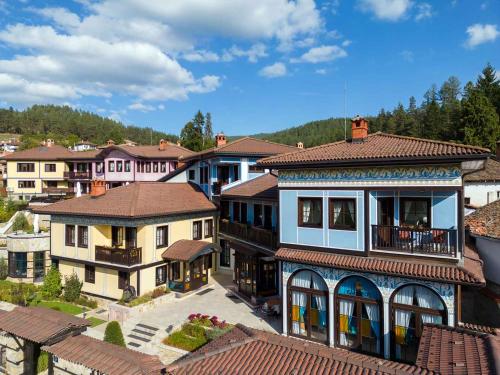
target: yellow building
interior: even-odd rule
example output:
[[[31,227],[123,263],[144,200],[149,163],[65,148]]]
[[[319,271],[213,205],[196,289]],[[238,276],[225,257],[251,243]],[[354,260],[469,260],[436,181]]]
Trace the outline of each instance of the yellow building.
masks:
[[[213,253],[216,249],[214,225],[218,209],[197,186],[187,183],[167,184],[159,182],[138,182],[106,191],[103,181],[93,181],[91,194],[55,203],[45,207],[35,209],[36,213],[51,215],[51,257],[64,277],[75,273],[83,283],[82,291],[87,294],[113,299],[121,299],[124,287],[132,286],[138,295],[151,291],[162,284],[179,291],[187,291],[208,283],[209,270],[215,263]],[[170,250],[175,250],[172,258]]]
[[[13,199],[26,200],[39,196],[58,195],[64,195],[69,192],[68,183],[65,179],[64,174],[68,169],[65,159],[72,155],[68,149],[48,142],[47,145],[13,153],[2,157],[6,162],[6,174],[3,178],[7,181],[5,186],[9,197]]]

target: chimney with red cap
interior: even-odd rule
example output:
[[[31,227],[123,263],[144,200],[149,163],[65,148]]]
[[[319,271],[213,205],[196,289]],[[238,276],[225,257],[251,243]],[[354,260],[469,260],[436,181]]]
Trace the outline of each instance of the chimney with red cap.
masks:
[[[167,141],[166,141],[163,139],[161,139],[159,143],[159,150],[161,151],[165,151],[165,150],[167,146]]]
[[[355,142],[362,142],[367,138],[368,134],[368,123],[365,119],[358,115],[352,119],[352,141]]]
[[[95,198],[104,195],[106,192],[105,180],[92,180],[91,185],[91,189],[90,194],[92,198]]]
[[[227,142],[226,137],[223,132],[216,134],[215,141],[216,147],[220,147],[226,145]]]

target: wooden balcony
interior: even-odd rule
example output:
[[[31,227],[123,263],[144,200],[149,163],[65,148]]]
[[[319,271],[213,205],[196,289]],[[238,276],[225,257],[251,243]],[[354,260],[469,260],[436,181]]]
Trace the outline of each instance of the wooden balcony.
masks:
[[[244,224],[235,222],[231,222],[227,220],[222,219],[219,223],[219,231],[226,234],[240,239],[249,242],[253,243],[272,249],[277,249],[277,235],[273,231],[266,229],[252,226],[248,224]]]
[[[77,180],[89,180],[92,178],[92,174],[91,171],[84,172],[80,171],[67,171],[69,172],[64,172],[64,178],[72,180],[72,179]]]
[[[95,245],[95,260],[97,261],[120,265],[127,266],[131,266],[142,263],[142,248],[120,248],[103,246],[99,246]]]
[[[376,250],[433,256],[448,257],[456,257],[457,253],[457,229],[427,228],[414,228],[394,226],[376,225],[372,225],[372,249]]]

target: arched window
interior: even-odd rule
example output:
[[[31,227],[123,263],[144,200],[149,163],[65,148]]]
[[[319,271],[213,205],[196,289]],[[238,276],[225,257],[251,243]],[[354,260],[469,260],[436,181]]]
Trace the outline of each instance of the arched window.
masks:
[[[288,293],[288,300],[289,312],[288,310],[289,324],[288,331],[290,335],[304,338],[325,343],[328,343],[328,287],[322,278],[313,271],[304,270],[295,273],[289,282]]]
[[[419,341],[421,336],[424,323],[443,324],[447,324],[447,317],[445,305],[439,296],[433,291],[427,287],[416,285],[408,285],[399,289],[392,297],[392,334],[393,342],[392,346],[393,350],[392,354],[395,359],[407,362],[414,362],[416,359]]]
[[[337,287],[336,292],[336,322],[337,330],[336,345],[350,349],[370,354],[381,355],[383,347],[382,342],[383,337],[382,332],[382,299],[380,293],[374,284],[365,278],[356,276],[351,276],[342,281]]]

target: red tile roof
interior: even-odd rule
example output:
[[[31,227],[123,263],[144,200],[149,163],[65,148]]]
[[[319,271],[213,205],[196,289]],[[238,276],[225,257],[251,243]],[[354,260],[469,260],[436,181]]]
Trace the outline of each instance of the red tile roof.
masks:
[[[71,331],[78,331],[82,330],[91,325],[89,321],[84,319],[78,318],[68,314],[45,308],[39,307],[16,307],[14,310],[0,314],[0,329],[18,337],[42,344],[61,335]]]
[[[278,200],[278,179],[275,175],[268,173],[263,175],[242,183],[222,192],[222,198],[242,198],[263,199]]]
[[[477,254],[472,250],[467,248],[465,254],[464,266],[451,265],[415,259],[410,262],[402,260],[371,255],[368,257],[352,255],[343,255],[325,252],[301,249],[280,248],[275,255],[276,259],[299,263],[304,263],[337,268],[352,270],[413,278],[472,285],[476,285],[485,286],[485,280],[482,271],[482,264]]]
[[[209,242],[194,240],[179,240],[174,243],[167,248],[162,254],[162,258],[168,260],[189,261],[195,258],[199,255],[206,251],[210,252],[214,250],[217,251],[218,249],[217,245],[213,243]]]
[[[58,214],[92,216],[115,217],[136,218],[201,212],[208,211],[216,211],[217,207],[210,201],[199,187],[193,184],[184,183],[140,182],[136,182],[128,185],[110,189],[103,195],[96,197],[88,195],[57,202],[48,206],[33,208],[34,212],[54,215]]]
[[[122,150],[131,155],[144,158],[173,159],[177,160],[179,158],[183,157],[185,158],[189,156],[194,154],[194,152],[183,147],[172,143],[167,143],[167,144],[164,150],[160,150],[159,145],[130,146],[128,145],[110,146],[110,149],[115,149]]]
[[[185,358],[177,361],[167,368],[169,374],[195,374],[199,375],[218,374],[222,375],[239,374],[243,375],[258,374],[288,375],[293,374],[362,374],[366,375],[385,374],[433,374],[434,372],[414,366],[386,360],[341,349],[333,348],[297,339],[252,329],[239,324],[235,327],[236,333],[229,333],[218,338],[211,342],[207,348],[202,348]]]
[[[316,166],[320,164],[335,164],[342,165],[370,161],[399,161],[404,160],[411,161],[420,159],[424,160],[433,159],[461,159],[486,158],[489,154],[489,149],[440,141],[401,136],[378,132],[370,135],[362,142],[341,141],[270,157],[260,160],[259,164],[263,166],[301,166],[305,164],[312,164]]]
[[[106,375],[147,375],[160,374],[166,366],[161,363],[158,357],[142,353],[82,335],[69,337],[53,345],[41,347],[42,349],[60,358],[76,364],[82,365],[90,369]]]
[[[500,181],[500,162],[492,158],[487,159],[485,164],[485,168],[476,172],[468,174],[464,176],[464,181],[469,183],[482,182],[493,182]]]
[[[45,146],[41,146],[30,149],[19,151],[14,152],[10,154],[4,156],[1,158],[7,160],[34,161],[51,161],[62,160],[70,158],[73,152],[66,148],[62,146],[58,145],[54,145],[49,147]]]
[[[183,160],[198,159],[202,159],[220,155],[246,155],[258,157],[261,157],[280,154],[297,150],[297,147],[281,144],[259,139],[248,137],[244,137],[219,147],[214,147],[183,158]]]
[[[469,228],[472,234],[482,236],[500,239],[500,200],[496,200],[496,201],[479,208],[472,213],[466,216],[464,222],[465,226]]]
[[[416,364],[421,367],[430,370],[435,371],[443,375],[455,375],[496,374],[500,372],[500,337],[493,335],[479,332],[462,328],[454,328],[446,326],[432,325],[425,325],[421,336]]]

